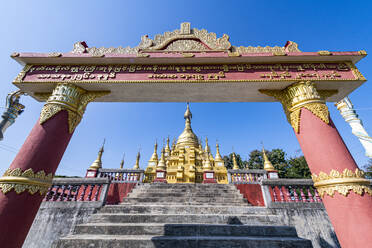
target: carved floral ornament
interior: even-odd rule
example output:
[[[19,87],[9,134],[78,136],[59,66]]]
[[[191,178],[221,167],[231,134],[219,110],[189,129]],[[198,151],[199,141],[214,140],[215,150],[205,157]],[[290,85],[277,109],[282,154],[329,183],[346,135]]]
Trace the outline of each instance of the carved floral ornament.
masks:
[[[351,169],[345,169],[341,174],[339,171],[333,170],[330,171],[329,175],[321,171],[318,176],[315,174],[311,175],[314,182],[314,185],[317,189],[319,193],[322,197],[326,194],[333,197],[336,191],[340,194],[344,196],[348,195],[350,191],[352,191],[357,194],[362,195],[364,192],[372,196],[372,189],[370,185],[370,180],[365,179],[363,170],[356,169],[354,173]]]
[[[274,97],[282,103],[286,116],[288,121],[294,129],[297,134],[300,129],[300,124],[301,112],[302,108],[305,108],[311,112],[320,119],[327,124],[329,124],[329,113],[328,108],[325,103],[325,99],[337,93],[337,90],[316,90],[314,83],[309,81],[305,82],[300,82],[289,86],[283,90],[260,90],[261,93]]]
[[[69,132],[72,133],[80,122],[85,111],[87,104],[95,99],[95,98],[103,96],[110,93],[107,91],[94,91],[89,92],[75,85],[68,83],[59,83],[53,91],[52,94],[44,93],[34,93],[42,98],[46,98],[48,96],[47,102],[42,109],[39,121],[40,125],[44,123],[61,111],[64,110],[68,112],[68,120]]]
[[[38,171],[36,174],[31,168],[23,171],[19,168],[13,169],[8,168],[0,179],[0,190],[5,194],[13,190],[18,194],[19,194],[27,190],[31,195],[32,195],[39,191],[40,195],[42,195],[46,193],[51,185],[53,177],[52,173],[46,175],[45,171]]]
[[[200,30],[195,28],[191,29],[190,24],[186,22],[181,24],[180,29],[156,35],[154,39],[150,39],[147,34],[141,37],[141,41],[138,46],[132,48],[128,47],[123,48],[122,46],[116,48],[112,47],[108,48],[102,47],[98,48],[94,47],[89,48],[84,41],[75,43],[72,52],[77,54],[86,53],[90,54],[94,57],[101,57],[108,53],[123,54],[135,54],[142,57],[148,52],[195,52],[218,51],[228,52],[228,53],[238,57],[240,53],[272,53],[275,55],[285,55],[286,52],[301,52],[298,48],[297,43],[289,41],[284,48],[279,46],[271,47],[268,46],[264,47],[259,46],[255,47],[250,46],[246,47],[240,46],[241,47],[232,46],[229,40],[229,36],[224,33],[222,37],[217,38],[216,34],[208,31],[204,29]]]

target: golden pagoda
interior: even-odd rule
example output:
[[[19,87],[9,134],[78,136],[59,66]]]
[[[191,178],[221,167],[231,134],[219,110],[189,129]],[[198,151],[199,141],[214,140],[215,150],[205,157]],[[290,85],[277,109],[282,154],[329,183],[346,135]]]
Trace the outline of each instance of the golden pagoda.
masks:
[[[105,140],[104,140],[102,145],[98,153],[97,159],[93,162],[89,168],[89,170],[98,170],[102,168],[102,155],[104,151]]]
[[[140,152],[138,152],[136,158],[136,162],[134,166],[133,165],[133,169],[138,170],[140,169],[139,163],[140,157]]]
[[[155,181],[157,166],[166,169],[166,177],[167,183],[203,183],[203,171],[214,171],[215,178],[217,183],[228,184],[227,171],[220,153],[218,143],[216,146],[216,155],[214,159],[208,143],[208,139],[206,139],[206,144],[204,149],[192,129],[191,124],[192,114],[190,110],[189,104],[187,104],[187,108],[184,115],[185,123],[185,128],[178,138],[177,141],[172,143],[172,148],[170,148],[168,136],[166,146],[162,149],[161,156],[161,161],[158,161],[157,150],[157,145],[155,143],[154,152],[148,162],[148,165],[145,171],[145,182],[149,183]]]
[[[268,158],[265,151],[264,147],[263,146],[262,150],[264,162],[264,170],[269,171],[275,171],[275,169],[271,162]]]
[[[124,154],[122,159],[120,163],[120,169],[123,169],[124,167],[124,160],[125,154]]]

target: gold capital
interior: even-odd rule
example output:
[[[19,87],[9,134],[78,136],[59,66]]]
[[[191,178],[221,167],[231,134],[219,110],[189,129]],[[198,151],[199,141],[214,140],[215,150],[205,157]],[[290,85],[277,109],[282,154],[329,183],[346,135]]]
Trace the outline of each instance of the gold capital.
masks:
[[[48,190],[52,183],[53,176],[52,173],[46,175],[46,173],[42,170],[36,173],[30,168],[24,171],[19,168],[14,169],[7,169],[4,174],[0,179],[0,190],[5,194],[9,192],[14,189],[14,190],[18,195],[26,190],[32,195],[39,191],[40,195],[45,194]]]
[[[372,189],[370,185],[370,181],[366,179],[362,170],[356,169],[354,173],[351,169],[346,169],[341,173],[336,170],[331,170],[329,175],[323,172],[320,172],[319,175],[313,174],[312,177],[315,186],[322,197],[326,194],[333,197],[336,190],[340,195],[346,196],[349,194],[350,190],[357,194],[361,195],[365,193],[372,195]]]
[[[87,104],[95,99],[95,98],[103,96],[110,93],[107,91],[95,91],[93,92],[87,91],[75,85],[68,83],[59,83],[55,88],[49,97],[41,112],[39,123],[43,124],[59,112],[63,110],[68,111],[68,118],[69,132],[72,133],[80,122],[85,111]]]
[[[314,83],[307,81],[293,84],[289,86],[283,90],[260,90],[261,93],[274,97],[282,103],[288,121],[294,129],[297,134],[300,128],[300,123],[301,111],[302,107],[307,109],[320,119],[327,124],[329,124],[329,112],[327,107],[325,103],[325,98],[337,93],[337,90],[322,90],[318,91],[315,87]]]

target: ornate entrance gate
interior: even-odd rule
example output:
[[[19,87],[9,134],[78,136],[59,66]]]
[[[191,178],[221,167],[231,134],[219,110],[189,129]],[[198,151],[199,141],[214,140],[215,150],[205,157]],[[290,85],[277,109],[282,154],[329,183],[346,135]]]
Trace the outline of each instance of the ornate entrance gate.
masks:
[[[0,222],[5,224],[0,227],[1,236],[0,243],[7,243],[9,247],[20,247],[30,227],[45,192],[48,188],[62,156],[76,127],[79,123],[89,102],[93,101],[108,102],[176,102],[180,101],[217,102],[267,102],[280,101],[299,142],[313,175],[314,184],[323,197],[323,201],[341,244],[346,247],[367,247],[371,242],[372,218],[370,214],[372,199],[369,184],[357,166],[329,116],[325,101],[339,101],[366,81],[354,64],[366,55],[365,51],[349,52],[301,52],[295,42],[288,42],[282,47],[232,47],[226,34],[219,38],[205,30],[191,29],[189,23],[182,23],[180,29],[150,38],[143,36],[140,44],[134,48],[102,48],[88,47],[85,42],[77,42],[70,53],[15,53],[11,56],[25,67],[13,82],[15,86],[39,101],[46,101],[38,121],[8,170],[0,180]]]

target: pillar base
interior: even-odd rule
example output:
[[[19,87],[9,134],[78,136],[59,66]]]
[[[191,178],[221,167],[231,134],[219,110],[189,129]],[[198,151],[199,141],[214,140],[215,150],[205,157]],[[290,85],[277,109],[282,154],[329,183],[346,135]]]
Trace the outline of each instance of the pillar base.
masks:
[[[167,183],[166,176],[166,171],[164,170],[157,170],[156,173],[156,177],[154,181],[152,182],[157,183]]]
[[[84,177],[89,178],[93,178],[97,177],[98,171],[96,170],[88,169],[86,173],[86,176]]]
[[[269,171],[268,169],[267,174],[267,178],[270,179],[277,179],[279,178],[278,173],[278,171],[276,170],[271,170]]]
[[[204,171],[203,174],[203,182],[201,183],[217,183],[217,181],[215,179],[214,175],[214,171]]]

